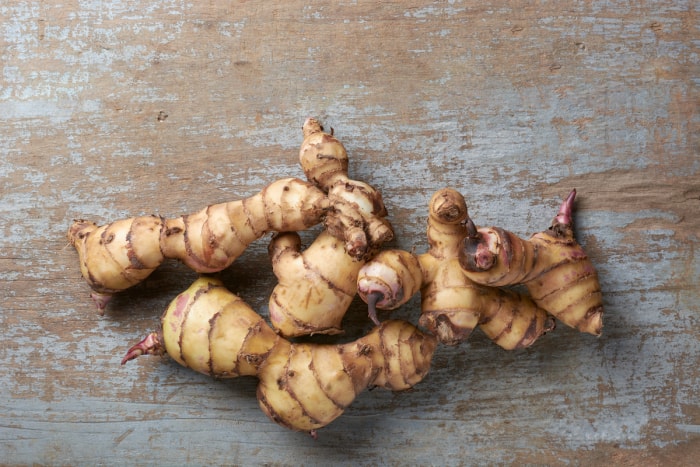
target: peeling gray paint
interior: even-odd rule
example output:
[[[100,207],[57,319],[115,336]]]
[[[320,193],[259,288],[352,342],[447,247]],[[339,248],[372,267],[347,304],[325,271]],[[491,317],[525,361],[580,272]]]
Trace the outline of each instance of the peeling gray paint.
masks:
[[[454,1],[416,6],[398,2],[348,2],[336,5],[125,0],[69,1],[58,4],[29,1],[0,5],[0,279],[6,300],[1,302],[0,385],[8,396],[0,405],[0,445],[7,463],[82,464],[148,463],[201,465],[263,463],[406,464],[601,464],[614,459],[625,465],[683,463],[698,456],[698,357],[700,188],[698,81],[697,6],[690,2],[571,2],[547,3]],[[204,205],[251,195],[276,178],[303,175],[296,161],[302,123],[311,114],[320,117],[349,148],[351,175],[381,188],[398,236],[392,245],[424,252],[427,203],[433,191],[448,185],[466,194],[472,218],[484,225],[499,224],[525,236],[547,227],[563,195],[577,187],[576,232],[599,269],[605,295],[606,327],[600,340],[561,327],[525,352],[503,352],[477,331],[465,345],[440,349],[428,380],[409,393],[366,392],[315,441],[269,423],[254,401],[254,380],[214,381],[154,358],[119,366],[123,350],[157,325],[159,312],[194,276],[181,266],[169,263],[142,287],[121,297],[105,317],[95,315],[65,232],[74,217],[102,222],[149,213],[173,216],[201,209]],[[254,245],[224,277],[263,313],[273,284],[264,240]],[[355,303],[348,324],[363,324],[363,306]],[[417,299],[398,314],[416,319]]]

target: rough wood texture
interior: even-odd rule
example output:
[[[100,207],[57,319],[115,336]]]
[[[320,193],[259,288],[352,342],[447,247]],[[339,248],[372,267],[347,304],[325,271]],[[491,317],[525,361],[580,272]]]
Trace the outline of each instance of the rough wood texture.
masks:
[[[0,191],[1,370],[0,451],[5,464],[413,464],[553,464],[682,465],[700,456],[699,308],[700,156],[699,5],[691,1],[425,2],[279,2],[70,0],[3,2],[0,8]],[[561,327],[524,352],[504,352],[478,333],[462,346],[440,348],[426,382],[408,393],[365,392],[342,418],[320,432],[318,440],[277,427],[256,406],[253,380],[214,381],[153,357],[119,367],[123,351],[155,326],[165,305],[195,277],[182,266],[170,262],[145,283],[114,300],[105,316],[96,315],[65,232],[74,217],[102,222],[143,214],[178,215],[257,192],[266,182],[285,176],[302,176],[296,160],[301,124],[309,114],[321,118],[345,142],[351,157],[351,174],[382,189],[397,235],[396,246],[424,252],[427,203],[434,190],[449,185],[464,193],[477,222],[500,225],[525,235],[547,226],[562,196],[577,187],[577,236],[598,266],[605,295],[606,317],[603,336],[598,339]],[[256,243],[223,277],[227,285],[264,313],[273,282],[264,241]],[[346,318],[350,336],[368,329],[363,306],[356,302]],[[417,320],[415,300],[396,314]]]

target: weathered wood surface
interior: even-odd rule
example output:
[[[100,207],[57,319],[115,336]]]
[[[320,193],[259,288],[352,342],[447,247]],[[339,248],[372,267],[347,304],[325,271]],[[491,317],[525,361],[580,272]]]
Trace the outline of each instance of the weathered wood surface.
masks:
[[[68,0],[63,2],[9,1],[0,3],[0,196],[1,368],[0,451],[6,464],[438,464],[684,465],[700,456],[699,324],[700,226],[699,6],[691,1],[524,2],[520,1],[438,2],[278,2]],[[351,157],[351,174],[382,189],[398,237],[392,245],[424,252],[426,204],[433,191],[449,185],[466,194],[473,218],[527,235],[547,226],[562,196],[577,187],[577,235],[598,267],[605,295],[605,334],[598,339],[561,327],[524,352],[503,352],[477,331],[467,344],[438,350],[430,376],[411,392],[396,394],[378,390],[364,393],[341,418],[320,432],[318,441],[273,425],[256,406],[254,379],[214,381],[157,358],[142,358],[122,368],[118,363],[126,348],[154,327],[165,305],[195,277],[182,266],[169,262],[146,283],[118,297],[104,316],[96,315],[65,232],[74,217],[102,222],[143,214],[177,215],[254,193],[275,178],[302,175],[296,160],[301,124],[308,115],[317,115],[345,142]],[[224,274],[225,283],[263,313],[274,281],[262,240]],[[350,337],[368,328],[361,303],[354,304],[346,320]],[[418,319],[415,300],[397,315]]]

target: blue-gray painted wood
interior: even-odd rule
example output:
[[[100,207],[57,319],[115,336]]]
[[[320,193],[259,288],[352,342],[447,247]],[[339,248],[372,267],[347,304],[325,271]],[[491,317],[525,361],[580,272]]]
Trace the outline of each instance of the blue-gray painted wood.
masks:
[[[344,2],[333,7],[320,2],[202,2],[131,0],[2,3],[0,9],[0,263],[2,343],[0,347],[0,451],[6,464],[307,464],[564,464],[681,465],[700,456],[699,339],[700,150],[698,4],[689,1],[603,2]],[[275,178],[302,175],[296,160],[301,124],[308,115],[318,116],[349,148],[352,175],[381,189],[398,237],[392,245],[424,252],[427,203],[433,191],[449,185],[465,193],[473,219],[528,235],[547,226],[562,196],[577,187],[576,234],[599,269],[606,309],[604,334],[598,339],[561,327],[525,351],[505,352],[477,332],[462,346],[439,348],[429,377],[412,391],[398,394],[380,390],[363,393],[340,419],[320,431],[318,440],[277,427],[258,409],[253,378],[216,382],[165,360],[142,358],[123,367],[118,363],[126,348],[156,326],[162,310],[195,276],[179,264],[168,263],[144,284],[117,297],[104,316],[96,315],[65,232],[74,217],[102,222],[143,214],[177,215],[254,193]],[[263,313],[274,282],[263,240],[252,246],[224,275],[225,283]],[[349,338],[367,328],[362,303],[355,302],[346,321]],[[416,321],[419,306],[415,299],[396,314]]]

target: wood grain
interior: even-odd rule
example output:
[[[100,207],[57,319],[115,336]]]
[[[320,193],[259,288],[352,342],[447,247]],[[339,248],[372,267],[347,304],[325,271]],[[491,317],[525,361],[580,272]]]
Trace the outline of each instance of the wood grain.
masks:
[[[479,2],[249,2],[158,0],[6,1],[0,8],[0,275],[5,300],[0,302],[0,388],[0,451],[5,464],[109,465],[124,464],[196,465],[293,464],[464,464],[685,465],[700,455],[699,359],[700,243],[699,5],[688,1],[531,2],[487,0]],[[412,391],[398,394],[378,390],[364,393],[341,418],[320,432],[318,441],[273,425],[256,406],[254,380],[214,381],[153,357],[119,367],[125,349],[156,326],[162,309],[196,277],[179,264],[167,263],[145,283],[114,300],[105,316],[96,315],[65,232],[74,217],[103,222],[142,214],[181,215],[209,204],[249,196],[277,177],[302,176],[296,157],[304,118],[317,115],[347,145],[351,174],[381,189],[397,234],[392,246],[424,252],[427,203],[434,190],[450,185],[465,194],[473,219],[528,235],[547,226],[562,196],[577,187],[577,236],[599,268],[606,304],[605,331],[599,340],[561,327],[526,351],[505,353],[479,333],[460,346],[439,348],[429,377]],[[274,282],[263,240],[253,245],[223,276],[226,284],[264,314]],[[363,304],[355,302],[346,318],[347,339],[367,330]],[[417,320],[415,300],[394,315]]]

